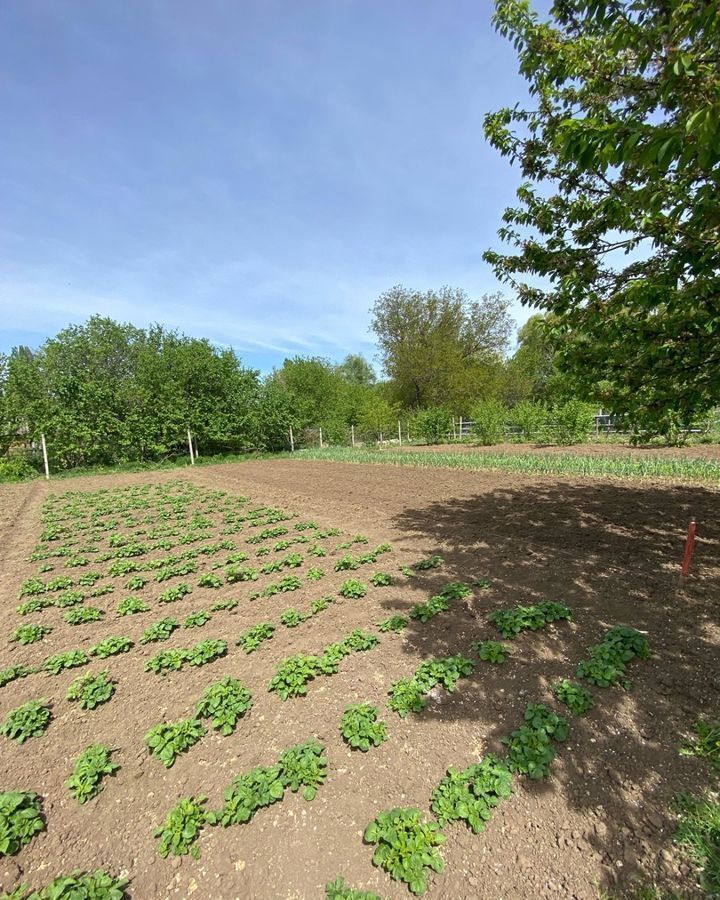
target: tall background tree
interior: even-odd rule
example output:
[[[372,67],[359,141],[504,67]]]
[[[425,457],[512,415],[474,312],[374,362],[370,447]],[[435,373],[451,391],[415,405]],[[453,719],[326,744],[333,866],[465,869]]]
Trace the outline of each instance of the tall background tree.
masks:
[[[508,301],[498,294],[486,295],[479,300],[471,300],[462,289],[445,287],[437,291],[418,292],[399,285],[380,295],[371,310],[371,327],[377,336],[382,365],[391,382],[394,399],[405,407],[419,409],[431,406],[444,406],[457,412],[467,409],[478,394],[486,390],[502,363],[502,355],[508,344],[512,323],[508,313]]]
[[[548,21],[541,21],[527,0],[496,0],[495,25],[514,45],[534,103],[531,109],[506,108],[486,116],[485,132],[492,145],[518,165],[525,180],[518,192],[519,206],[506,210],[500,236],[512,252],[488,251],[485,255],[500,279],[514,286],[523,302],[553,313],[560,347],[559,363],[586,395],[594,397],[637,429],[638,437],[672,433],[720,402],[720,91],[720,7],[716,0],[555,0]]]

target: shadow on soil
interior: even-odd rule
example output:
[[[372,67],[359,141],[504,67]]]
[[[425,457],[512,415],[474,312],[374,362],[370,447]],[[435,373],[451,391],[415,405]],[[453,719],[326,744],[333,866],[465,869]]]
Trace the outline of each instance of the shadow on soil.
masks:
[[[571,808],[590,816],[594,826],[584,838],[604,859],[606,876],[599,889],[623,892],[642,867],[661,887],[673,864],[661,859],[674,827],[667,810],[673,796],[682,790],[703,790],[709,777],[704,763],[678,755],[678,748],[698,717],[720,713],[720,661],[717,605],[720,564],[720,494],[700,487],[635,488],[618,484],[554,483],[492,492],[406,510],[392,521],[395,526],[444,557],[445,566],[417,577],[431,595],[451,580],[489,579],[492,586],[423,625],[412,620],[403,633],[405,650],[426,657],[462,652],[477,660],[474,674],[421,713],[442,720],[481,719],[489,721],[488,749],[501,752],[500,738],[521,724],[525,703],[542,700],[556,706],[572,723],[569,744],[559,744],[549,781],[526,785],[531,792],[562,790]],[[609,627],[624,623],[648,633],[652,659],[628,664],[632,690],[592,687],[597,704],[587,717],[577,718],[554,700],[550,689],[560,678],[573,678],[588,645],[598,642]],[[510,643],[513,656],[500,667],[479,661],[469,648],[471,640],[501,639],[486,617],[490,611],[543,599],[558,600],[572,607],[574,621],[522,634]],[[680,586],[678,574],[689,517],[697,517],[699,537],[693,575]],[[688,877],[688,896],[694,896],[694,878]]]

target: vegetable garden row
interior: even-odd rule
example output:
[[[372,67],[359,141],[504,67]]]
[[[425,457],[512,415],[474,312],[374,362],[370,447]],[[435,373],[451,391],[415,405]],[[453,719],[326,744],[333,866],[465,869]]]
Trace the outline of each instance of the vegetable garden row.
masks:
[[[113,661],[146,645],[162,644],[188,632],[181,646],[161,649],[144,663],[144,670],[159,681],[174,671],[197,680],[202,669],[231,654],[271,653],[278,629],[317,628],[317,651],[280,659],[266,690],[291,704],[304,695],[311,704],[314,683],[338,673],[349,655],[371,652],[382,641],[396,642],[398,652],[409,622],[422,629],[438,616],[452,615],[454,605],[483,596],[489,582],[450,582],[411,609],[348,631],[341,640],[322,645],[322,614],[337,604],[363,604],[370,590],[395,595],[409,580],[443,572],[443,558],[436,554],[407,567],[391,563],[394,551],[387,543],[371,548],[363,534],[349,537],[276,508],[253,505],[248,498],[177,482],[50,496],[45,505],[40,539],[29,558],[38,571],[20,584],[16,625],[6,644],[15,661],[0,670],[4,714],[0,734],[32,751],[35,741],[52,739],[56,710],[65,702],[91,712],[118,699]],[[426,811],[408,807],[379,809],[362,837],[375,865],[420,896],[443,870],[442,846],[448,829],[462,823],[477,834],[483,831],[497,806],[511,797],[515,778],[549,778],[558,743],[566,739],[572,726],[566,715],[585,716],[598,701],[593,689],[627,683],[627,663],[650,655],[646,637],[621,624],[603,632],[574,671],[552,685],[558,708],[530,701],[518,726],[502,738],[503,754],[489,753],[465,769],[450,768],[428,798]],[[393,716],[422,715],[431,691],[453,691],[479,665],[512,665],[513,641],[521,632],[560,628],[573,617],[565,603],[549,601],[497,609],[486,618],[495,631],[450,655],[424,659],[410,676],[387,684],[387,713],[368,701],[348,705],[336,726],[349,749],[365,754],[393,739]],[[250,823],[258,811],[282,801],[287,791],[298,792],[310,803],[333,775],[334,764],[314,734],[286,749],[276,758],[259,758],[256,767],[236,774],[227,784],[220,806],[211,809],[207,795],[178,796],[147,839],[155,841],[158,856],[200,856],[205,831]],[[212,730],[225,738],[243,731],[243,720],[253,708],[252,691],[237,677],[225,676],[207,684],[183,719],[157,722],[144,733],[127,736],[167,770]],[[65,783],[68,794],[85,809],[92,832],[93,803],[103,791],[123,791],[123,771],[115,749],[93,739],[90,715],[86,747],[77,757]],[[54,822],[41,794],[26,783],[0,793],[0,857],[18,855]],[[44,886],[17,884],[1,896],[15,900],[67,897],[119,898],[133,893],[132,882],[115,871],[76,870]],[[275,597],[320,584],[329,576],[346,579],[301,608],[265,610]],[[256,602],[267,614],[228,641],[233,615],[240,606],[247,611]],[[331,898],[374,898],[378,895],[346,886],[341,874],[325,888]],[[103,637],[84,648],[71,638],[88,626],[104,628]],[[53,679],[70,669],[83,668],[62,697],[53,689]],[[32,684],[34,697],[17,706],[9,701],[17,684]],[[43,644],[61,632],[67,648],[44,655]],[[193,610],[183,617],[172,616],[173,603],[192,601]],[[195,641],[198,628],[214,634]],[[142,620],[142,633],[125,626]]]

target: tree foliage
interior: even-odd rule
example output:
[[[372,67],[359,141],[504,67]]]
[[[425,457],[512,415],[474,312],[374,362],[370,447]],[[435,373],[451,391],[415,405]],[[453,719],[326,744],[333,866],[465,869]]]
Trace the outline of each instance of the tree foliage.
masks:
[[[566,337],[560,346],[560,363],[583,390],[632,423],[640,436],[671,433],[717,403],[720,396],[720,218],[717,201],[720,185],[720,7],[717,0],[555,0],[547,22],[541,21],[528,0],[496,0],[494,24],[514,45],[534,103],[531,109],[506,108],[486,116],[485,132],[492,145],[520,167],[524,181],[518,191],[519,205],[505,211],[499,235],[512,251],[485,253],[500,279],[514,286],[523,302],[554,313],[557,333]]]
[[[431,406],[467,407],[507,345],[511,326],[508,310],[508,301],[499,295],[486,295],[480,300],[472,300],[461,289],[444,287],[438,291],[418,292],[398,285],[381,295],[373,305],[371,327],[377,336],[384,370],[393,382],[397,399],[405,406],[419,409]]]
[[[157,326],[144,330],[96,316],[83,325],[66,328],[34,352],[22,347],[13,350],[8,360],[3,395],[1,431],[9,440],[23,438],[37,439],[45,432],[55,463],[63,467],[133,460],[152,460],[173,454],[185,448],[189,427],[205,452],[238,449],[253,443],[259,386],[258,373],[243,368],[232,350],[218,350],[209,341],[186,337]]]

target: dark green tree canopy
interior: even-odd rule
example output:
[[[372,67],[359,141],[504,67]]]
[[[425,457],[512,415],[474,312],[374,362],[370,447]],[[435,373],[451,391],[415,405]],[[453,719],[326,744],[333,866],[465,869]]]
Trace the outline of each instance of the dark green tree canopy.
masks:
[[[519,206],[506,210],[499,235],[512,251],[485,253],[500,279],[514,286],[524,303],[555,313],[560,343],[559,363],[584,390],[639,429],[638,436],[671,432],[720,402],[720,123],[720,6],[715,0],[556,0],[545,23],[532,11],[529,0],[496,0],[495,25],[514,45],[534,103],[532,109],[507,108],[486,116],[485,132],[492,145],[518,165],[525,180],[518,192]]]
[[[500,295],[486,295],[479,300],[471,300],[462,289],[444,287],[438,291],[418,292],[399,285],[380,295],[372,308],[371,328],[377,336],[383,368],[393,382],[397,398],[404,405],[410,407],[445,406],[460,411],[467,408],[483,381],[488,378],[484,369],[495,364],[507,345],[512,324],[508,312],[508,302]]]

